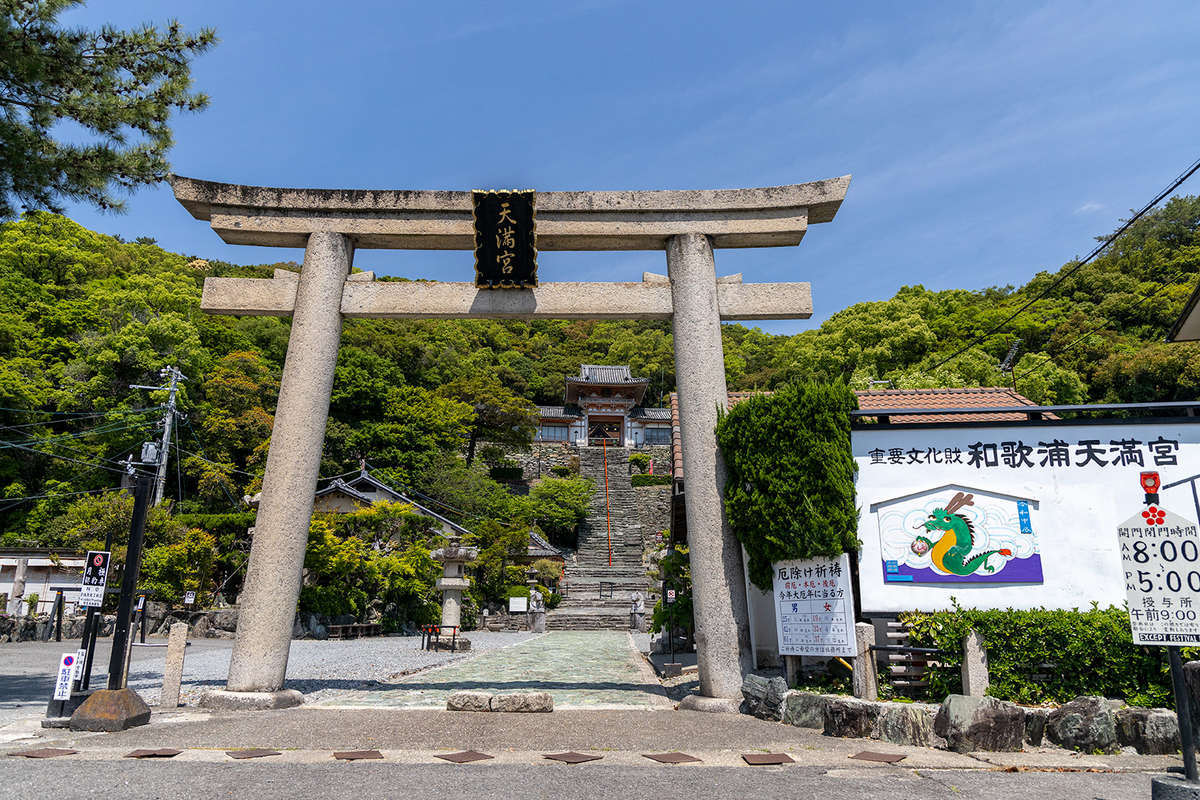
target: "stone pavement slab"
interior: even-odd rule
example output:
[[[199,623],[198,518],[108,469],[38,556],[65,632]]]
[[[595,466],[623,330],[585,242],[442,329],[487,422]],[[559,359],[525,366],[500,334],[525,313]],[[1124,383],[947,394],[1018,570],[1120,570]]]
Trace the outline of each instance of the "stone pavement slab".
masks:
[[[318,706],[330,708],[380,708],[445,709],[447,697],[456,692],[471,691],[501,694],[520,692],[547,692],[553,697],[556,710],[578,708],[603,709],[637,708],[648,709],[672,707],[658,681],[626,632],[590,631],[582,632],[552,632],[515,645],[405,677],[379,689],[348,692],[317,702]]]

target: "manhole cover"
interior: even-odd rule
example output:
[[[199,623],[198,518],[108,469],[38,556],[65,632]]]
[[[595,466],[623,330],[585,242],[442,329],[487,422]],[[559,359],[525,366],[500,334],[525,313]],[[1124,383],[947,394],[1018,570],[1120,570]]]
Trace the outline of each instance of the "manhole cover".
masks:
[[[672,764],[703,762],[698,758],[685,753],[673,752],[671,753],[647,754],[643,754],[644,757],[661,763]]]
[[[453,763],[462,764],[481,760],[492,759],[495,757],[476,751],[465,751],[463,752],[441,755],[436,755],[437,758],[449,761]]]
[[[743,754],[742,757],[748,765],[777,765],[789,763],[794,763],[792,758],[785,754],[779,753],[769,753],[765,754]]]
[[[583,763],[596,760],[600,760],[603,756],[581,754],[576,752],[566,752],[568,753],[552,754],[543,755],[547,759],[555,760],[570,764],[574,764]]]

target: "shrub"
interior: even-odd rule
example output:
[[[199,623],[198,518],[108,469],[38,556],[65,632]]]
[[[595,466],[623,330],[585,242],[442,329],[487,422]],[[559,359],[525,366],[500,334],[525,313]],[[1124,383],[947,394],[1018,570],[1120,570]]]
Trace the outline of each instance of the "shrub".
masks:
[[[633,487],[661,485],[666,485],[670,484],[672,480],[672,476],[668,474],[635,474],[631,476],[631,482]]]
[[[551,592],[545,598],[545,604],[547,609],[554,609],[561,603],[562,599],[561,595]]]
[[[544,585],[554,581],[561,580],[564,570],[564,566],[561,562],[553,561],[549,559],[538,559],[532,563],[531,567],[535,570],[535,574],[539,582]]]
[[[641,473],[645,473],[649,467],[651,459],[649,455],[644,453],[634,453],[629,456],[629,463]]]
[[[799,384],[787,386],[770,395],[753,395],[719,417],[716,436],[729,470],[724,492],[724,506],[734,533],[747,551],[749,576],[754,584],[768,592],[772,590],[772,564],[778,561],[837,555],[857,550],[857,511],[854,500],[854,477],[856,466],[851,453],[849,412],[858,406],[851,389],[840,384]]]
[[[554,466],[549,470],[556,476],[565,478],[571,475],[571,469],[567,466]]]
[[[1100,609],[1095,603],[1091,610],[978,610],[961,608],[956,601],[952,610],[933,613],[911,612],[900,615],[900,620],[909,626],[914,646],[938,647],[954,654],[939,658],[939,665],[930,667],[929,694],[933,700],[961,691],[961,640],[973,629],[983,635],[989,663],[989,696],[1021,703],[1067,702],[1081,695],[1120,696],[1135,706],[1171,706],[1171,685],[1166,648],[1133,645],[1127,613],[1123,608]]]
[[[209,576],[216,553],[216,539],[202,529],[189,529],[181,542],[147,549],[144,554],[139,577],[139,589],[151,592],[156,599],[171,602],[180,602],[187,591],[197,592],[197,604],[202,607],[208,603]]]

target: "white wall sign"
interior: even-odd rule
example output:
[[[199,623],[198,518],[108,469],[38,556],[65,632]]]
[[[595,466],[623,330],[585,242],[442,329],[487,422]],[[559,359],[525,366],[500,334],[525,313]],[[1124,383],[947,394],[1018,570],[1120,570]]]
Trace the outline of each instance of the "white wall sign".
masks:
[[[1141,645],[1194,645],[1200,642],[1200,539],[1195,523],[1163,508],[1158,504],[1145,504],[1141,511],[1118,526],[1118,538],[1124,570],[1133,643]]]
[[[528,597],[509,597],[509,613],[525,613],[528,609]]]
[[[818,558],[774,563],[773,581],[777,636],[780,655],[841,656],[857,656],[857,646],[854,636],[854,606],[848,555],[835,558]]]
[[[852,450],[859,468],[856,484],[859,518],[861,607],[865,615],[889,615],[908,610],[934,611],[951,607],[953,598],[965,608],[1087,608],[1092,603],[1121,606],[1126,598],[1125,572],[1112,525],[1143,503],[1139,473],[1155,469],[1166,484],[1200,472],[1200,418],[1182,418],[1082,425],[1052,422],[934,425],[894,424],[859,427],[852,432]],[[1162,494],[1162,501],[1177,506],[1191,503],[1190,489],[1185,485]]]

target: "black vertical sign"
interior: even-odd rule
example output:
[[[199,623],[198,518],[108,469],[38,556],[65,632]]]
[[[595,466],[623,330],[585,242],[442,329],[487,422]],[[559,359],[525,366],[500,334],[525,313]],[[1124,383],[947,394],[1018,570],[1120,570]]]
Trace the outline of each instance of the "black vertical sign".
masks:
[[[535,192],[531,190],[519,191],[476,191],[472,192],[474,216],[476,271],[476,286],[480,288],[533,288],[537,286]]]

